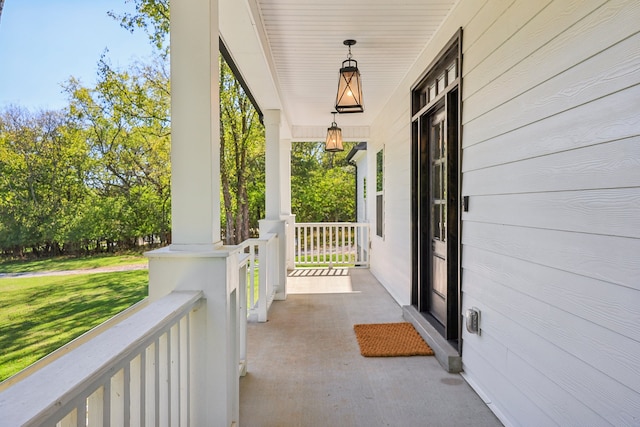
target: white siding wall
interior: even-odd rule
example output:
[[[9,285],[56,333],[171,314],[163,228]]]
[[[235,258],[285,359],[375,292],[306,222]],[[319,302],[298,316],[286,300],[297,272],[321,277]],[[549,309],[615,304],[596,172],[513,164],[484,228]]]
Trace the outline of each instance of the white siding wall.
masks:
[[[640,425],[640,2],[633,0],[488,0],[461,0],[389,103],[373,130],[369,144],[370,164],[375,164],[375,153],[384,143],[386,150],[385,240],[373,238],[372,270],[402,305],[410,301],[410,132],[409,93],[412,84],[458,27],[463,27],[463,194],[470,196],[470,210],[463,215],[463,311],[472,305],[481,309],[482,336],[464,334],[463,362],[466,379],[487,399],[494,410],[507,425]]]

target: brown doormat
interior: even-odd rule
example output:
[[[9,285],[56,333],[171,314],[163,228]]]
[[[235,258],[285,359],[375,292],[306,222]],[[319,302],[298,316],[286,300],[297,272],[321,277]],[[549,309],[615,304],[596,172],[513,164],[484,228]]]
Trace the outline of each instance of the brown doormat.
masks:
[[[354,325],[354,329],[360,348],[361,354],[366,357],[386,357],[399,356],[434,355],[433,351],[425,342],[415,329],[411,323],[405,322],[400,323],[364,324],[358,324]]]

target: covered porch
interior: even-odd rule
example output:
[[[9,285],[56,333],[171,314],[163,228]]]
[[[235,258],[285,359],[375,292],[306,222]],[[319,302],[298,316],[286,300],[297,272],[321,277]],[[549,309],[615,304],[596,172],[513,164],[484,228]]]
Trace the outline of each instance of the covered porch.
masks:
[[[353,324],[404,322],[402,309],[367,269],[347,269],[295,271],[288,279],[288,300],[274,302],[269,314],[269,323],[249,323],[247,331],[248,345],[247,352],[248,372],[240,381],[240,418],[242,425],[267,427],[284,426],[324,427],[329,426],[375,427],[380,426],[497,426],[502,425],[488,407],[459,374],[448,374],[433,356],[374,358],[366,358],[360,355],[353,329]]]
[[[337,2],[265,0],[176,0],[171,3],[172,163],[172,245],[150,253],[150,297],[146,306],[0,392],[0,419],[8,425],[182,425],[186,426],[469,425],[516,425],[637,425],[640,419],[639,303],[640,201],[640,126],[637,109],[640,92],[640,6],[632,0],[376,1]],[[330,122],[339,67],[347,52],[341,41],[353,38],[364,82],[365,113],[338,116],[345,141],[367,141],[366,220],[375,232],[367,248],[370,270],[349,270],[348,276],[309,278],[286,275],[293,265],[294,218],[290,202],[290,142],[324,140]],[[272,300],[268,323],[247,324],[247,282],[253,263],[244,253],[246,246],[223,246],[220,240],[218,53],[223,42],[263,114],[266,138],[266,210],[257,245],[264,247]],[[352,334],[352,323],[400,321],[413,306],[447,325],[440,334],[459,358],[463,376],[446,373],[435,358],[363,359]],[[435,245],[445,242],[451,268],[437,267]],[[478,328],[464,328],[469,312],[482,319]],[[430,307],[438,292],[447,297],[440,312]],[[437,180],[444,163],[453,171],[446,180]],[[448,157],[435,156],[446,152],[443,134],[452,142]],[[431,285],[436,273],[441,273],[441,288]],[[448,206],[436,215],[430,206]],[[447,186],[429,187],[430,178]],[[469,386],[486,398],[488,406]]]

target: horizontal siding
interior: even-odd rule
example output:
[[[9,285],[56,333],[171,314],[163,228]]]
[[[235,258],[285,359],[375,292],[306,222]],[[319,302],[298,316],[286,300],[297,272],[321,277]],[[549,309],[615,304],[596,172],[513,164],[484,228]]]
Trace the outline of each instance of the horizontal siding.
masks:
[[[372,257],[371,270],[394,298],[402,305],[410,305],[411,279],[411,246],[406,243],[411,241],[409,224],[410,220],[410,105],[408,93],[403,96],[394,98],[388,114],[389,123],[385,126],[374,126],[372,130],[374,138],[368,147],[371,170],[371,194],[375,194],[375,176],[376,154],[384,145],[384,238],[373,237],[372,242]],[[371,197],[370,218],[375,225],[375,199]]]
[[[467,98],[491,83],[504,80],[502,76],[516,77],[514,66],[532,56],[548,43],[605,2],[605,0],[584,0],[540,1],[519,0],[509,8],[476,45],[476,49],[470,49],[464,58],[464,75],[468,78],[463,99]],[[552,69],[557,59],[554,56],[552,64],[536,64],[536,68],[541,72]],[[484,56],[485,49],[494,49],[489,56]],[[533,78],[533,74],[528,72],[524,74]],[[480,51],[483,55],[476,55],[474,51]]]
[[[470,198],[470,211],[463,213],[463,221],[488,222],[514,226],[519,226],[623,237],[640,238],[640,187],[626,188],[562,191],[515,194],[481,195]]]
[[[640,2],[612,0],[513,2],[504,0],[482,9],[464,29],[463,57],[463,194],[470,196],[468,212],[463,213],[463,310],[474,305],[481,309],[482,336],[463,334],[463,363],[466,377],[504,417],[507,425],[640,425],[640,258],[640,29]]]
[[[481,309],[482,336],[463,333],[463,374],[506,425],[640,425],[640,252],[640,2],[629,0],[460,0],[371,127],[368,164],[375,165],[375,151],[385,145],[385,239],[372,239],[372,271],[401,304],[410,300],[410,89],[458,28],[463,27],[462,106],[463,141],[462,192],[470,197],[469,210],[463,214],[463,310],[474,305]],[[375,168],[369,168],[370,191],[375,187]],[[369,211],[374,211],[371,197]]]
[[[485,194],[498,194],[599,189],[630,187],[640,186],[640,136],[636,136],[598,145],[528,159],[517,162],[508,163],[464,173],[463,194],[471,196]]]
[[[546,339],[548,343],[564,349],[575,357],[609,376],[635,392],[636,398],[640,397],[640,366],[637,362],[640,351],[640,342],[623,336],[616,331],[603,327],[568,312],[562,307],[556,307],[531,296],[517,291],[510,282],[503,286],[498,284],[471,270],[465,270],[466,281],[470,285],[464,287],[464,292],[483,299],[491,306],[499,306],[505,310],[505,315],[516,322],[521,322]],[[523,280],[518,276],[517,281]],[[640,412],[640,406],[636,409]]]
[[[620,41],[608,38],[616,43],[600,54],[590,57],[571,68],[547,80],[524,91],[526,78],[515,79],[511,82],[499,81],[492,90],[483,91],[465,100],[465,146],[469,147],[512,130],[523,127],[560,113],[588,103],[636,84],[640,79],[640,32]],[[473,109],[482,109],[483,115],[474,117]],[[527,71],[533,62],[526,61],[523,66]],[[507,91],[509,85],[518,85],[511,91]],[[495,105],[495,109],[486,108]],[[583,44],[580,39],[577,43]]]
[[[467,369],[466,364],[471,363],[474,354],[481,354],[487,370],[508,377],[526,398],[538,402],[541,410],[554,418],[558,424],[566,426],[603,425],[635,425],[640,402],[636,393],[599,371],[557,346],[550,346],[546,337],[533,332],[527,316],[515,311],[510,304],[502,305],[498,299],[487,300],[480,292],[500,293],[501,287],[485,282],[464,294],[465,306],[483,306],[481,322],[483,329],[481,337],[464,332],[465,350],[465,370],[468,376],[475,376],[475,372]],[[552,401],[545,401],[545,392],[554,397]],[[519,424],[523,424],[521,414],[515,414]],[[496,347],[499,351],[500,358],[496,358]],[[510,408],[518,407],[515,402]],[[518,360],[514,367],[513,360]]]
[[[507,425],[529,426],[534,427],[558,425],[535,404],[527,395],[517,388],[503,368],[506,364],[508,350],[504,347],[505,359],[504,364],[498,365],[492,364],[497,360],[491,357],[500,346],[500,342],[495,341],[481,352],[477,352],[475,348],[470,347],[465,354],[466,358],[462,361],[465,376],[469,378],[471,383],[491,384],[491,399],[489,403],[489,407],[497,406],[496,414],[505,416],[500,419]],[[517,424],[513,421],[517,419]]]
[[[608,282],[640,291],[640,256],[640,239],[635,239],[553,230],[507,226],[498,224],[480,223],[464,221],[463,244],[491,251],[502,255],[533,262],[542,265]]]

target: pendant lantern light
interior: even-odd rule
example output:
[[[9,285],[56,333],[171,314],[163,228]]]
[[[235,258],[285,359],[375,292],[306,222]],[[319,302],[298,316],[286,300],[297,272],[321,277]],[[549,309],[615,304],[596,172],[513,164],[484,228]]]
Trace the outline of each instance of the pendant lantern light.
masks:
[[[325,151],[330,152],[339,152],[344,150],[342,142],[342,137],[341,128],[338,127],[335,121],[335,116],[336,112],[333,112],[333,121],[328,129],[325,145]]]
[[[357,65],[357,61],[352,59],[351,46],[356,44],[356,40],[348,39],[343,42],[349,49],[348,55],[346,60],[342,62],[342,66],[340,70],[339,83],[335,108],[338,113],[358,113],[364,111],[360,73]]]

